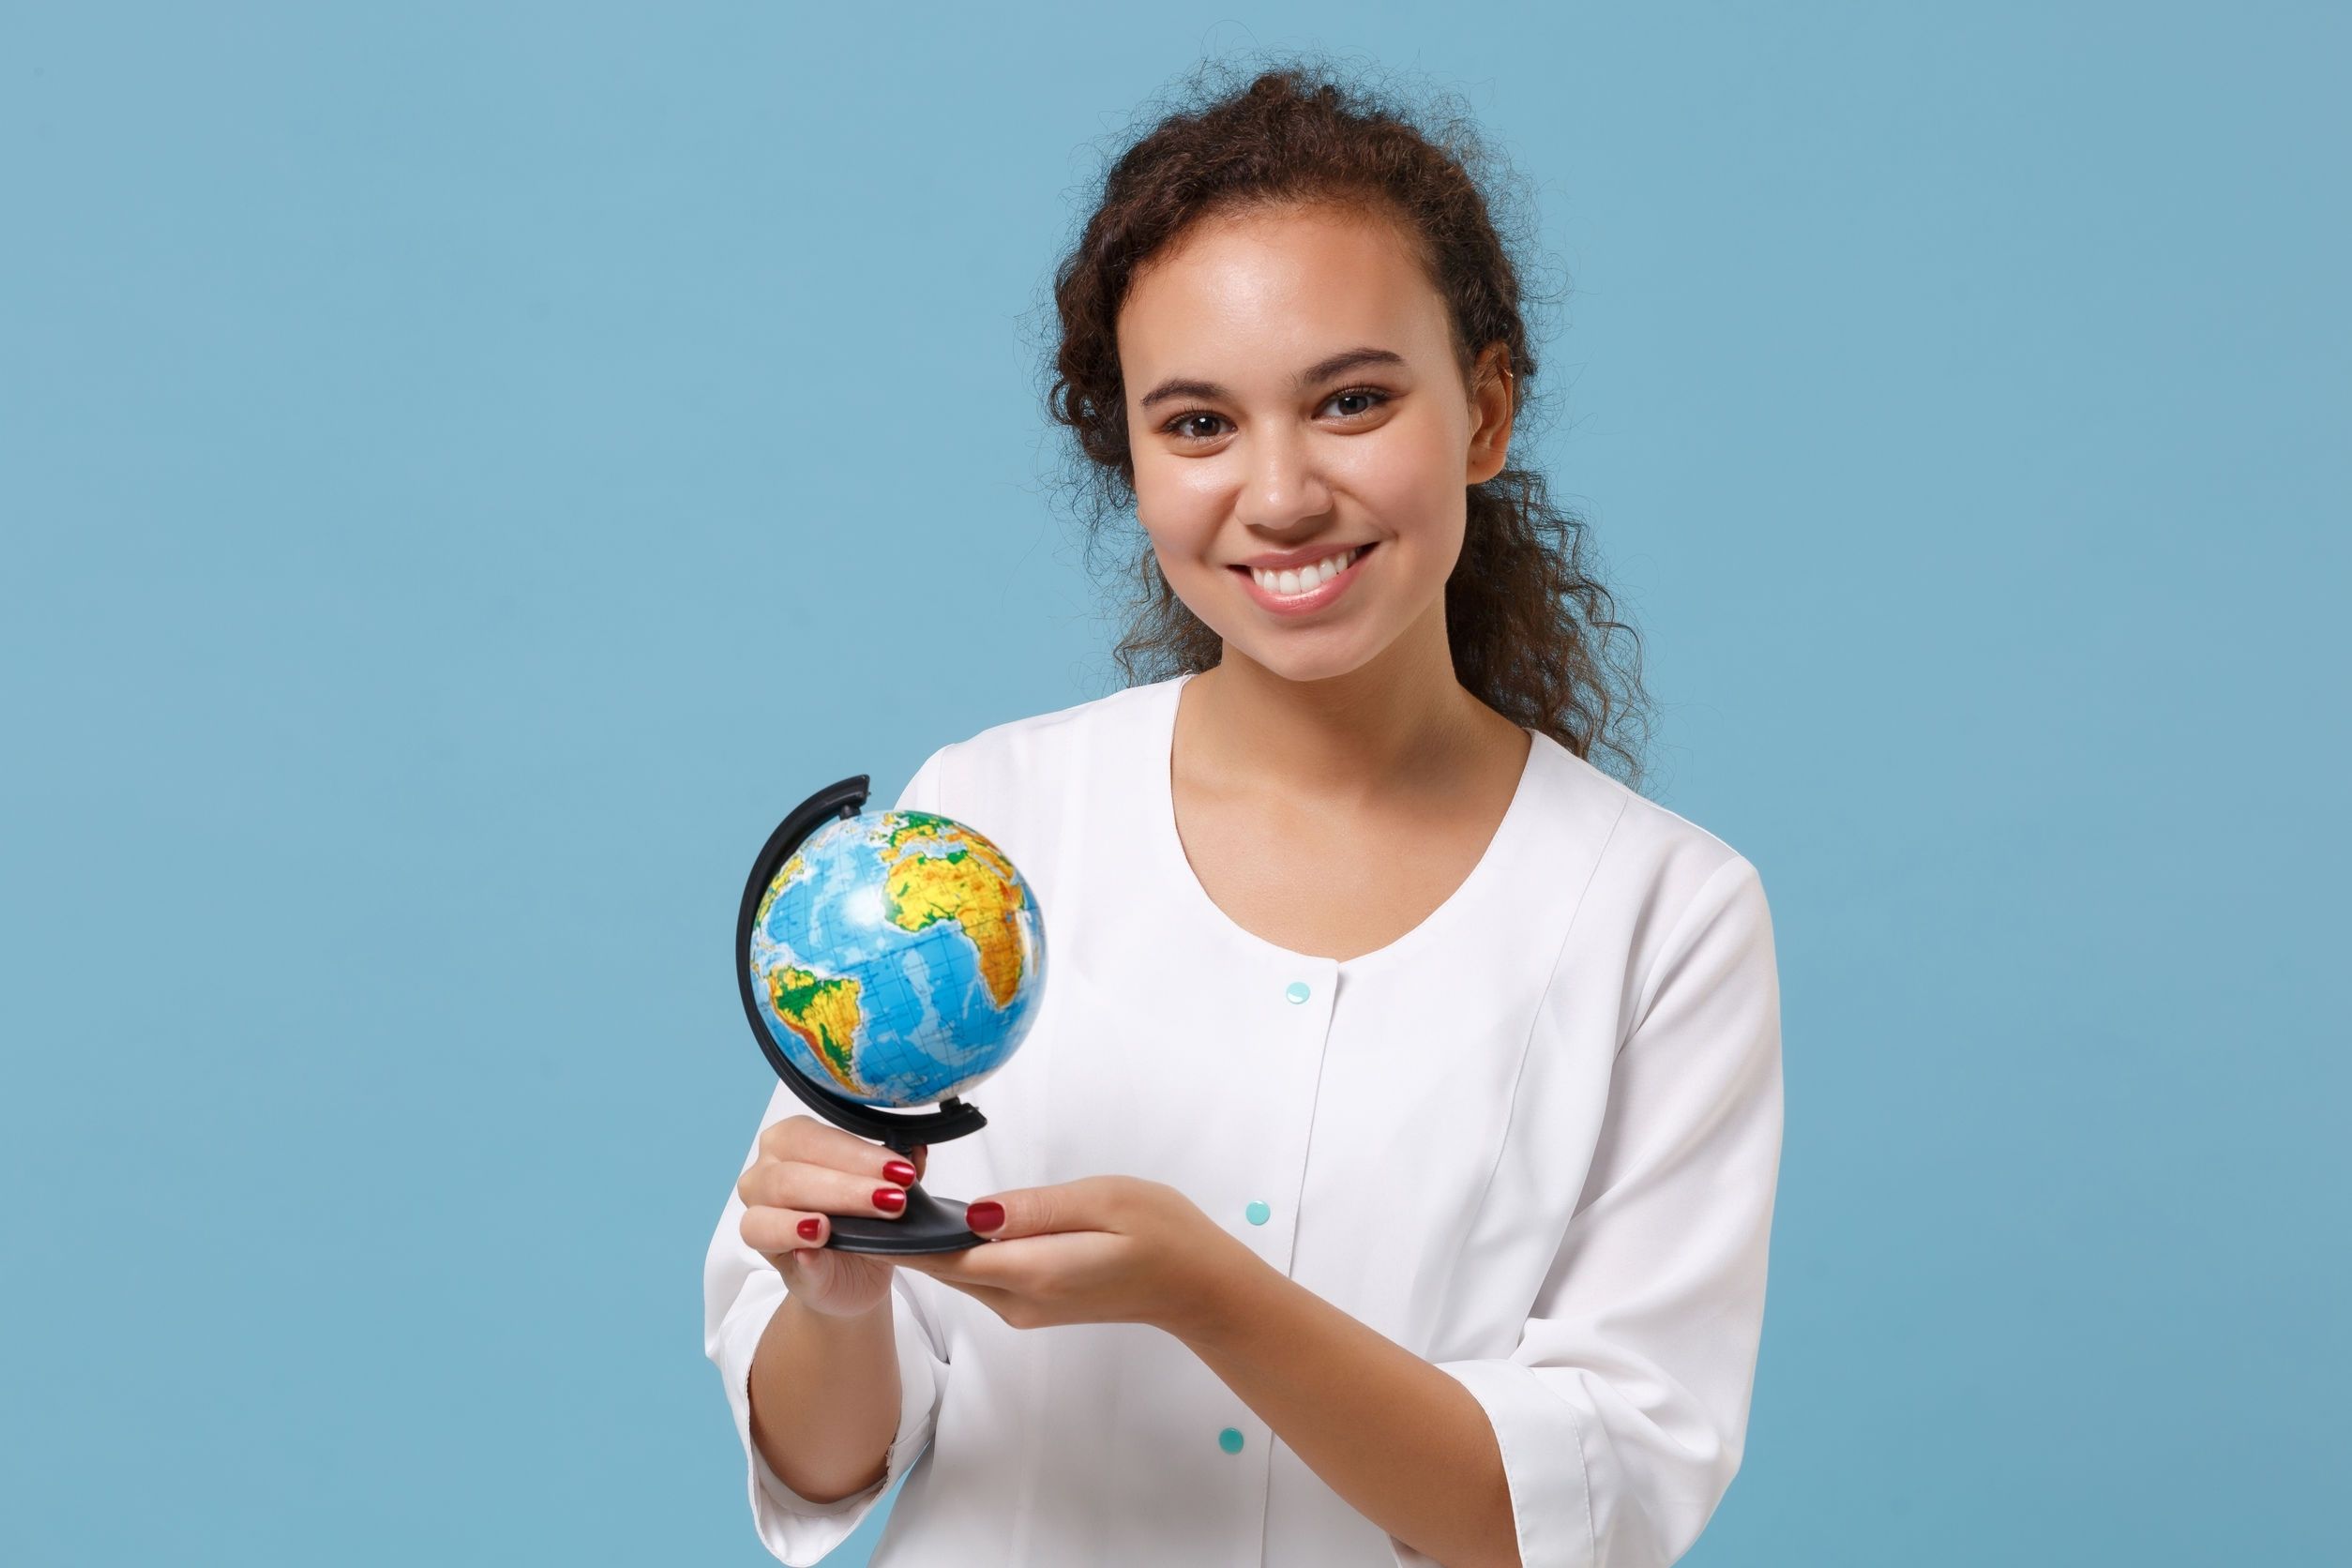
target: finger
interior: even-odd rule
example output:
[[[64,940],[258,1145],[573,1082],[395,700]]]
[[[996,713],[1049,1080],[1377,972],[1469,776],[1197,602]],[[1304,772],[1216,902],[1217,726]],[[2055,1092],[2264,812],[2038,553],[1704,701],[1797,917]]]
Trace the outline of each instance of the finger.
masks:
[[[759,1156],[740,1174],[736,1191],[746,1207],[761,1204],[841,1209],[838,1183],[818,1194],[804,1193],[778,1183],[793,1180],[779,1176],[777,1167],[800,1164],[852,1173],[856,1185],[868,1195],[882,1184],[905,1185],[903,1157],[884,1146],[873,1143],[805,1115],[786,1118],[768,1125],[761,1135]],[[920,1180],[922,1162],[916,1159],[914,1180]],[[893,1166],[899,1166],[897,1178],[890,1174]]]
[[[975,1282],[990,1279],[1002,1280],[1002,1276],[986,1272],[976,1264],[986,1244],[955,1250],[906,1255],[893,1259],[901,1266],[909,1267],[948,1281]]]
[[[746,1245],[766,1256],[776,1258],[790,1252],[822,1247],[830,1237],[830,1217],[823,1213],[764,1205],[746,1208],[738,1230]]]
[[[984,1195],[968,1202],[967,1225],[973,1223],[968,1210],[985,1201],[1003,1210],[1003,1222],[979,1232],[994,1240],[1012,1240],[1083,1231],[1117,1232],[1132,1221],[1135,1199],[1125,1178],[1089,1177],[1071,1182],[1000,1191]]]
[[[971,1282],[966,1272],[955,1266],[955,1254],[928,1254],[894,1257],[894,1265],[927,1274],[946,1284],[959,1285]]]
[[[862,1138],[806,1114],[784,1118],[762,1132],[761,1152],[779,1160],[802,1162],[852,1172],[868,1173],[878,1182],[883,1180],[885,1166],[902,1157],[886,1146]]]
[[[761,1206],[811,1213],[894,1217],[905,1211],[905,1187],[879,1173],[868,1175],[795,1160],[763,1160],[746,1175],[742,1184],[746,1208]]]

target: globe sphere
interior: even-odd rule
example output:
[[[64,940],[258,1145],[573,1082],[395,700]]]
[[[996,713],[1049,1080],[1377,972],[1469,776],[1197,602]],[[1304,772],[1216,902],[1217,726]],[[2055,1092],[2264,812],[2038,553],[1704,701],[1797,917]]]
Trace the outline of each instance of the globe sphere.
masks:
[[[778,867],[757,906],[746,957],[762,1021],[789,1064],[816,1085],[863,1105],[916,1108],[968,1092],[1005,1064],[1027,1033],[1042,993],[1046,961],[1043,924],[1027,882],[1001,849],[974,828],[945,816],[912,810],[877,810],[832,820],[811,834]]]

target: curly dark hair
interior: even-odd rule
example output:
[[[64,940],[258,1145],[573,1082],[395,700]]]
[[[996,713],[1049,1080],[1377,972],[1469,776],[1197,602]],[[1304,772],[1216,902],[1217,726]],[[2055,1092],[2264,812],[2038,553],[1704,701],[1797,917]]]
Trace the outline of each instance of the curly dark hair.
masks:
[[[1109,531],[1134,520],[1134,471],[1114,325],[1132,281],[1148,260],[1204,219],[1310,205],[1341,206],[1388,219],[1409,238],[1448,309],[1454,347],[1466,387],[1483,348],[1502,343],[1513,376],[1515,437],[1539,368],[1530,341],[1523,282],[1523,223],[1495,219],[1511,176],[1450,93],[1416,116],[1388,93],[1343,83],[1323,61],[1289,56],[1237,86],[1222,79],[1236,67],[1204,60],[1176,88],[1180,96],[1108,158],[1093,207],[1054,274],[1048,415],[1071,433],[1077,452],[1064,479],[1085,530],[1088,570]],[[1643,743],[1621,738],[1628,727],[1649,733],[1637,632],[1615,618],[1615,600],[1586,568],[1586,522],[1550,504],[1541,474],[1511,465],[1469,490],[1464,547],[1445,587],[1444,611],[1455,679],[1491,708],[1602,766],[1597,751],[1615,755],[1627,786],[1640,788]],[[1223,641],[1174,594],[1138,524],[1116,571],[1135,592],[1115,657],[1128,685],[1214,668]],[[1625,632],[1629,657],[1612,660],[1608,633]]]

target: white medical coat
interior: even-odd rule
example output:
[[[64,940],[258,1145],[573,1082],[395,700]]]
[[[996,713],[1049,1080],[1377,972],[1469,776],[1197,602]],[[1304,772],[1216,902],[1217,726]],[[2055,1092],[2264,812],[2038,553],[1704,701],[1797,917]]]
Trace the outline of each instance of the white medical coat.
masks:
[[[1168,763],[1181,676],[991,729],[931,754],[898,802],[962,821],[998,843],[1028,880],[1047,929],[1046,991],[1017,1055],[967,1093],[989,1119],[980,1133],[929,1147],[925,1188],[950,1200],[1114,1172],[1171,1184],[1274,1269],[1462,1381],[1493,1423],[1527,1568],[1664,1568],[1695,1543],[1741,1464],[1760,1330],[1783,1122],[1778,982],[1770,914],[1756,868],[1722,840],[1625,787],[1539,731],[1496,837],[1457,891],[1416,927],[1380,951],[1346,960],[1291,953],[1238,927],[1193,875],[1175,827]],[[741,1239],[742,1200],[730,1191],[704,1263],[705,1336],[746,1455],[749,1505],[760,1540],[784,1564],[812,1565],[848,1537],[902,1474],[907,1478],[871,1560],[877,1568],[1426,1568],[1431,1561],[1356,1512],[1177,1339],[1131,1322],[1013,1329],[975,1300],[909,1269],[897,1271],[892,1305],[904,1402],[883,1480],[850,1499],[812,1503],[779,1483],[750,1440],[747,1379],[755,1346],[785,1291],[780,1275]],[[805,1109],[779,1083],[760,1125]]]

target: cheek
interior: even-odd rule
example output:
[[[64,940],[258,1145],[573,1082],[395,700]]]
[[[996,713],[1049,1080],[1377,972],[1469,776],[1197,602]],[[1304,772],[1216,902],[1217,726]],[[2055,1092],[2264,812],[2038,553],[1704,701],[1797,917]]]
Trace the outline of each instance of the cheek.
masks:
[[[1210,570],[1201,563],[1216,541],[1223,515],[1223,503],[1214,494],[1193,491],[1180,479],[1167,479],[1138,468],[1136,486],[1136,517],[1172,582]]]
[[[1447,501],[1464,492],[1464,475],[1460,454],[1446,439],[1446,432],[1424,422],[1399,422],[1380,434],[1391,439],[1364,441],[1348,446],[1344,467],[1333,476],[1386,524],[1402,532],[1418,529],[1417,520],[1445,517]]]
[[[1198,615],[1214,601],[1215,569],[1203,562],[1204,542],[1170,525],[1162,518],[1145,526],[1150,547],[1158,568],[1173,594]]]
[[[1163,459],[1156,463],[1138,462],[1135,481],[1138,516],[1151,519],[1153,527],[1172,535],[1202,525],[1204,513],[1211,523],[1226,508],[1231,479],[1216,462],[1175,461]]]

